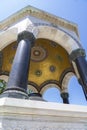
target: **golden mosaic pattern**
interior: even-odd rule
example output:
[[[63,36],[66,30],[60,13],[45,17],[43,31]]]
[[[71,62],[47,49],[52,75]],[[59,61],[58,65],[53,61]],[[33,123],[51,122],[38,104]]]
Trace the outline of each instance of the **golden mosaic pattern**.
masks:
[[[44,39],[39,39],[37,40],[36,41],[35,46],[39,46],[39,47],[44,49],[42,50],[45,50],[46,55],[44,59],[40,61],[36,61],[32,60],[30,62],[30,68],[28,80],[35,83],[39,86],[43,83],[48,80],[55,80],[59,81],[60,78],[62,73],[69,68],[71,68],[71,65],[69,61],[68,55],[64,49],[60,46],[59,45],[54,43],[54,42]],[[10,72],[12,64],[12,63],[16,50],[17,43],[15,42],[9,45],[5,48],[2,51],[3,55],[2,72],[6,72],[4,71]],[[36,56],[37,55],[41,54],[39,52],[35,52]]]

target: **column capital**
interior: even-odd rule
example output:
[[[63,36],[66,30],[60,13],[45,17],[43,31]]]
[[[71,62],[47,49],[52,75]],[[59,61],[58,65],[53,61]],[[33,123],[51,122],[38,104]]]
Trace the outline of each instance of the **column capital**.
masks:
[[[69,97],[69,94],[66,92],[62,92],[61,95],[62,98],[65,99]]]
[[[84,58],[86,55],[85,50],[81,48],[77,49],[71,52],[70,57],[71,60],[73,61],[79,57],[83,56]]]
[[[69,104],[69,100],[68,99],[69,95],[68,92],[63,92],[62,91],[61,96],[63,100],[64,105],[65,104]]]
[[[29,40],[31,43],[32,48],[34,46],[35,36],[34,37],[33,33],[30,32],[25,30],[25,31],[22,32],[18,34],[18,38],[17,39],[18,43],[22,40]]]

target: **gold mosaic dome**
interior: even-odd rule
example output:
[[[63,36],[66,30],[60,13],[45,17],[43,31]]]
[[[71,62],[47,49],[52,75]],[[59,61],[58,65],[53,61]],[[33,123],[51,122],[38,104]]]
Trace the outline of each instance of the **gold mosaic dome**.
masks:
[[[28,84],[33,87],[38,91],[36,92],[40,92],[42,88],[46,85],[50,83],[57,84],[60,89],[61,89],[62,81],[65,74],[69,72],[73,72],[73,69],[71,64],[69,60],[69,57],[65,49],[56,43],[52,41],[45,39],[37,39],[35,43],[35,45],[32,49],[31,54],[30,66],[28,80]],[[9,75],[11,68],[14,57],[16,52],[17,47],[17,43],[16,41],[10,44],[1,51],[2,58],[1,69],[1,75]]]

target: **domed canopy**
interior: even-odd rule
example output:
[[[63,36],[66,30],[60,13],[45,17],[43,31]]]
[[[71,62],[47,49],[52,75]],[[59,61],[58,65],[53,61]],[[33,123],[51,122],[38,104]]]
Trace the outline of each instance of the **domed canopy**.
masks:
[[[68,81],[74,73],[84,86],[85,86],[86,82],[85,70],[86,64],[85,66],[83,65],[87,63],[84,59],[85,53],[80,43],[79,35],[77,25],[71,22],[61,18],[35,8],[30,6],[28,6],[23,9],[9,17],[1,22],[0,23],[0,68],[1,82],[4,79],[6,82],[7,80],[6,74],[8,76],[11,70],[12,65],[13,61],[16,51],[18,45],[17,40],[18,35],[24,31],[27,31],[28,33],[32,33],[35,38],[36,39],[35,44],[31,50],[31,59],[29,54],[30,64],[28,75],[28,88],[30,92],[38,93],[43,94],[44,90],[49,87],[54,85],[55,86],[60,89],[61,93],[67,93],[67,91]],[[78,57],[82,57],[80,59],[80,61]],[[83,59],[83,63],[81,65],[81,63]],[[62,95],[65,97],[66,99],[66,95]],[[77,61],[74,60],[76,59]]]

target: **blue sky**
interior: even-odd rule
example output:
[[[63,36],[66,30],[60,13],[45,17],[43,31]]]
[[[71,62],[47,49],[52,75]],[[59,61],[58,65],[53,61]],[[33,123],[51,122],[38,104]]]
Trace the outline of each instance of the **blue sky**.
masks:
[[[80,37],[82,44],[83,47],[86,51],[87,54],[87,36],[86,38],[87,32],[87,0],[3,0],[0,4],[0,21],[1,21],[10,15],[11,15],[17,11],[28,5],[30,5],[45,11],[55,15],[61,17],[78,24],[78,28],[80,33]],[[86,105],[87,103],[84,96],[82,89],[75,77],[74,78],[70,80],[69,84],[70,102],[71,104]],[[46,98],[50,101],[61,102],[60,95],[59,97],[59,93],[56,89],[52,89],[47,92],[46,91],[45,98]]]

